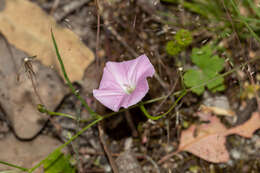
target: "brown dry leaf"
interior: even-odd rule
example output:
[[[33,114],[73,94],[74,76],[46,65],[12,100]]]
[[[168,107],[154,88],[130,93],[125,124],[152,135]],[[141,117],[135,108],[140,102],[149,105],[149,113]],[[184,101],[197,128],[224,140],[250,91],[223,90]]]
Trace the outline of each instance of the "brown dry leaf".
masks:
[[[202,158],[211,162],[225,162],[229,160],[229,156],[224,144],[225,144],[225,137],[224,133],[227,130],[225,126],[220,122],[218,118],[214,117],[211,117],[210,121],[211,120],[209,124],[201,124],[203,125],[197,127],[197,136],[195,136],[195,131],[196,127],[197,126],[193,125],[188,129],[183,131],[181,135],[181,140],[178,151],[187,151]]]
[[[0,105],[3,110],[5,114],[12,124],[15,131],[16,131],[17,135],[23,138],[29,138],[36,134],[42,127],[39,121],[48,117],[44,114],[40,113],[37,109],[37,104],[40,104],[41,102],[35,93],[33,88],[32,83],[24,69],[22,61],[27,55],[23,52],[16,49],[12,46],[10,48],[13,54],[15,62],[13,62],[9,51],[3,38],[0,35]],[[67,92],[67,90],[62,80],[59,76],[54,70],[43,65],[39,61],[35,61],[31,63],[35,74],[36,79],[35,83],[38,92],[44,105],[50,110],[54,110]],[[16,70],[18,67],[20,70],[20,82],[17,81],[17,75]],[[17,67],[14,67],[16,63]]]
[[[85,69],[91,62],[94,58],[94,55],[90,49],[85,46],[73,32],[65,28],[63,28],[57,25],[52,17],[47,15],[45,12],[40,9],[37,5],[26,0],[0,0],[0,5],[2,6],[0,10],[0,30],[6,37],[10,43],[14,45],[19,49],[24,51],[31,56],[37,55],[37,57],[44,65],[56,67],[61,72],[59,68],[59,64],[54,50],[53,45],[51,38],[51,27],[54,32],[56,40],[62,56],[68,75],[72,81],[81,80]]]
[[[248,121],[241,125],[230,129],[227,129],[220,121],[217,117],[210,117],[210,124],[203,124],[197,127],[193,125],[188,129],[183,131],[182,133],[179,147],[178,152],[183,151],[187,151],[204,159],[208,161],[216,163],[225,162],[229,161],[229,156],[228,152],[225,147],[226,136],[231,134],[235,134],[246,137],[251,137],[254,131],[260,128],[260,117],[259,113],[253,113],[252,117]],[[195,134],[195,130],[198,132]]]
[[[60,146],[61,142],[54,138],[50,136],[42,135],[38,137],[38,138],[34,140],[29,142],[25,142],[17,141],[17,140],[14,136],[10,135],[8,135],[3,139],[1,140],[0,145],[0,160],[15,164],[22,166],[26,168],[30,168],[49,155],[49,153],[55,149],[59,146]],[[12,168],[11,167],[0,164],[0,172],[5,170],[9,170]],[[35,171],[38,172],[38,169]]]
[[[252,116],[247,122],[243,124],[233,128],[227,131],[226,135],[237,134],[244,137],[249,138],[251,138],[256,129],[260,128],[260,116],[259,112],[254,112],[252,115]]]

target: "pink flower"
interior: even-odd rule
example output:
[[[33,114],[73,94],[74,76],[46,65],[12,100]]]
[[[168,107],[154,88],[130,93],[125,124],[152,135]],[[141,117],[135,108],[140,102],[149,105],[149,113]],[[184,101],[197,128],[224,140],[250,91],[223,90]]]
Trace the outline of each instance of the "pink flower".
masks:
[[[152,77],[155,71],[153,66],[146,55],[140,55],[137,59],[121,62],[107,62],[103,74],[100,85],[98,89],[93,90],[94,97],[104,105],[112,110],[116,112],[122,107],[127,108],[137,103],[145,96],[149,89],[148,83],[146,79],[148,77]]]

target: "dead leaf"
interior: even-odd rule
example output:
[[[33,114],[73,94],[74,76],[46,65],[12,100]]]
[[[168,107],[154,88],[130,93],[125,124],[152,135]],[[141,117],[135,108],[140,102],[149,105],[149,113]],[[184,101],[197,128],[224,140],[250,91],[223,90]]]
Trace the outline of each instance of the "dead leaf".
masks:
[[[6,114],[7,118],[12,122],[14,129],[19,136],[23,138],[29,138],[34,135],[41,129],[42,125],[37,122],[48,117],[43,114],[38,112],[37,108],[37,104],[41,103],[35,93],[32,84],[31,80],[30,80],[22,67],[22,59],[28,56],[25,53],[18,50],[11,46],[12,53],[13,53],[15,62],[13,62],[4,40],[0,36],[0,100],[0,104]],[[62,80],[57,73],[53,70],[43,65],[38,61],[34,61],[32,65],[36,78],[36,86],[41,99],[47,108],[53,111],[59,103],[67,92],[67,90]],[[17,75],[15,65],[16,63],[20,70],[21,68],[20,80],[18,83],[17,79]]]
[[[214,117],[211,117],[210,122],[209,124],[201,124],[203,125],[197,127],[198,132],[196,137],[195,135],[195,131],[196,127],[197,126],[193,125],[188,129],[183,131],[181,135],[180,143],[178,151],[187,151],[204,159],[211,162],[215,162],[217,163],[221,162],[225,162],[229,160],[229,156],[224,144],[225,144],[225,137],[224,133],[227,130],[225,126],[220,122],[218,118]]]
[[[61,143],[57,140],[52,137],[42,135],[36,139],[30,142],[26,142],[17,141],[14,136],[10,135],[8,135],[3,139],[1,140],[0,145],[0,160],[15,164],[16,164],[23,167],[30,168],[49,155],[49,153],[58,147]],[[9,170],[10,170],[11,167],[0,164],[0,171]]]
[[[251,117],[247,122],[243,124],[233,128],[227,131],[226,135],[236,134],[247,138],[251,138],[252,137],[254,132],[259,128],[260,128],[260,114],[258,112],[254,112]]]
[[[201,108],[201,111],[209,112],[213,113],[217,115],[230,116],[232,117],[235,116],[235,112],[229,109],[224,109],[219,107],[209,106],[201,105],[200,110]]]
[[[225,162],[229,161],[229,155],[227,149],[225,148],[226,136],[228,135],[235,134],[246,137],[252,137],[254,131],[260,128],[260,116],[258,112],[255,112],[248,121],[241,125],[230,129],[228,129],[222,124],[218,118],[214,116],[210,118],[210,123],[206,124],[203,124],[199,126],[192,125],[189,129],[183,131],[181,135],[180,143],[179,148],[177,152],[183,151],[187,151],[195,155],[208,161],[216,163]],[[198,131],[195,134],[195,128]]]
[[[81,80],[85,69],[91,62],[94,58],[94,55],[90,49],[85,46],[73,32],[56,24],[53,18],[40,9],[37,5],[26,0],[2,0],[1,3],[5,2],[5,7],[0,13],[0,30],[6,37],[10,43],[14,45],[19,49],[24,51],[31,56],[36,55],[43,64],[47,66],[52,66],[56,67],[61,74],[58,61],[54,50],[53,45],[51,38],[51,27],[54,32],[56,40],[62,56],[68,75],[72,81]]]

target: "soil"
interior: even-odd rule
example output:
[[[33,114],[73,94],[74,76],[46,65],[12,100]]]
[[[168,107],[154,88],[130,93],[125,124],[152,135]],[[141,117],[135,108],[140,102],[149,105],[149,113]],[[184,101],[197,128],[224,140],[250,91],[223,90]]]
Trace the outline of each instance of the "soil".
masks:
[[[66,8],[71,7],[71,4],[78,0],[31,0],[56,19],[59,24],[70,29],[77,34],[86,45],[96,53],[96,60],[87,68],[83,80],[73,83],[79,92],[93,108],[105,114],[112,112],[96,103],[92,95],[92,90],[98,87],[100,77],[97,76],[107,61],[119,61],[132,59],[144,52],[155,66],[158,76],[148,80],[150,89],[144,100],[155,98],[183,89],[182,77],[183,71],[192,66],[190,55],[193,47],[199,47],[217,39],[218,31],[212,30],[220,24],[203,17],[178,5],[169,3],[163,3],[158,0],[131,0],[127,1],[121,0],[99,1],[100,17],[100,26],[97,21],[97,7],[94,1],[86,1],[70,12],[66,12]],[[218,173],[239,172],[248,173],[260,172],[260,130],[256,131],[253,137],[248,139],[235,135],[228,136],[226,146],[230,155],[230,161],[226,163],[212,163],[186,152],[182,152],[161,164],[157,162],[164,156],[177,149],[182,130],[195,123],[200,123],[194,113],[198,111],[201,103],[208,99],[213,99],[220,96],[226,100],[224,104],[229,104],[229,108],[237,114],[236,122],[228,117],[221,117],[222,121],[229,127],[241,124],[250,118],[252,113],[257,111],[257,102],[255,98],[241,97],[240,90],[254,79],[259,86],[260,60],[248,66],[249,70],[240,70],[225,77],[226,90],[216,93],[206,92],[201,97],[189,92],[169,115],[157,121],[148,120],[137,107],[107,119],[102,125],[105,131],[104,137],[109,151],[115,160],[119,158],[125,159],[120,153],[127,151],[133,153],[127,155],[136,167],[136,172],[154,173],[155,172],[168,173],[172,172],[187,173],[205,172]],[[5,160],[26,167],[30,167],[38,161],[42,159],[58,145],[68,139],[68,134],[74,134],[86,124],[79,124],[63,117],[54,118],[55,123],[61,128],[57,131],[50,122],[40,136],[33,140],[25,143],[13,137],[13,133],[6,120],[4,113],[0,111],[0,160]],[[76,165],[78,172],[112,172],[113,168],[99,136],[100,131],[96,125],[85,132],[67,148],[69,153],[78,161]],[[223,45],[227,53],[222,53],[222,58],[232,57],[232,66],[227,60],[223,72],[246,62],[250,56],[258,57],[260,53],[260,45],[251,37],[238,39],[235,30],[229,37],[218,41],[218,45]],[[165,50],[165,46],[178,30],[184,28],[192,32],[193,41],[185,50],[175,57],[168,55]],[[84,118],[89,118],[89,114],[73,94],[69,93],[65,95],[60,103],[56,105],[55,111],[73,114],[78,113]],[[162,103],[155,103],[145,106],[152,114],[167,111],[176,98],[170,97]],[[97,27],[100,27],[100,31],[98,46],[96,44]],[[0,171],[8,168],[0,166]],[[44,148],[40,145],[44,139]],[[129,163],[121,160],[117,163]],[[5,146],[9,146],[5,151]]]

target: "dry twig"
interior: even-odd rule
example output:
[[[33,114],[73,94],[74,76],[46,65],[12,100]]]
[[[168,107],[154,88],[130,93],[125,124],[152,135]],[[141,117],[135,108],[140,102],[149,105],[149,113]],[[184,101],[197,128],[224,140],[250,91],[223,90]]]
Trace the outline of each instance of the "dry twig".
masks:
[[[104,136],[104,131],[102,126],[102,122],[100,122],[99,124],[98,122],[99,137],[105,152],[107,156],[111,166],[114,173],[119,173],[119,171],[114,159],[113,158],[111,153],[107,145],[106,140]]]
[[[91,1],[89,0],[80,0],[76,1],[72,1],[68,4],[63,7],[63,10],[64,12],[60,14],[54,14],[55,17],[57,21],[61,21],[65,18],[70,14],[76,10],[83,6],[89,2]]]

